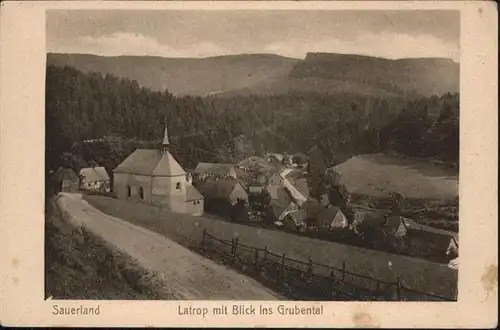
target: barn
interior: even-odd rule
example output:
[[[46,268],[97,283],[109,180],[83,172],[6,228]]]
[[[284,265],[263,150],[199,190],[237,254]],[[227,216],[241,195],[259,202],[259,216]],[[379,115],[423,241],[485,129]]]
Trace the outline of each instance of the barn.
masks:
[[[203,197],[192,184],[190,178],[182,167],[176,160],[169,151],[169,143],[167,127],[165,125],[165,132],[161,150],[137,149],[119,165],[113,171],[113,190],[119,199],[142,201],[146,203],[165,207],[173,212],[197,215],[203,214]]]

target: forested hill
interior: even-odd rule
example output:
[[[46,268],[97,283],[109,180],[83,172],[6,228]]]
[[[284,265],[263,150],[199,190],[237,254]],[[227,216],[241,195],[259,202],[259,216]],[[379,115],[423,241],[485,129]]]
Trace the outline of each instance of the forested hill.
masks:
[[[223,92],[228,90],[244,88],[258,83],[268,78],[285,76],[298,60],[269,54],[261,54],[226,56],[203,58],[167,58],[148,56],[126,56],[110,57],[82,54],[47,54],[47,65],[70,66],[85,72],[98,72],[137,81],[141,87],[147,87],[157,91],[163,91],[167,89],[174,95],[195,95],[202,96],[213,93]]]
[[[55,169],[64,164],[78,168],[93,160],[112,170],[137,147],[157,147],[163,133],[164,124],[168,123],[174,154],[184,167],[192,168],[200,161],[236,161],[251,154],[262,154],[267,151],[308,153],[314,145],[320,149],[327,165],[335,165],[355,154],[391,150],[408,155],[441,159],[452,162],[458,160],[458,94],[447,94],[443,96],[408,100],[401,98],[377,98],[347,94],[290,93],[264,96],[206,97],[176,97],[166,91],[160,92],[142,88],[134,81],[96,73],[83,73],[72,68],[48,66],[46,80],[46,170]],[[97,143],[83,143],[84,140],[104,137],[113,136],[123,138]]]
[[[137,81],[141,87],[147,87],[157,91],[167,90],[175,95],[218,95],[222,97],[231,97],[237,95],[267,95],[308,92],[334,93],[352,93],[375,97],[391,97],[395,96],[416,97],[459,92],[459,64],[448,59],[436,58],[390,60],[381,58],[346,54],[316,53],[308,53],[304,60],[284,57],[272,54],[247,54],[200,58],[166,58],[147,56],[127,56],[109,57],[81,54],[47,54],[47,64],[63,67],[68,65],[84,72],[99,72]]]

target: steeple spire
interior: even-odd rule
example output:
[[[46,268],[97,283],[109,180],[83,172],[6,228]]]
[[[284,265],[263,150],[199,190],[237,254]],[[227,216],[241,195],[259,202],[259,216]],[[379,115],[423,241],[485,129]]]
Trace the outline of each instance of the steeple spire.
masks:
[[[164,136],[162,144],[162,150],[163,152],[167,152],[170,144],[169,142],[168,133],[168,127],[166,123],[165,125]]]

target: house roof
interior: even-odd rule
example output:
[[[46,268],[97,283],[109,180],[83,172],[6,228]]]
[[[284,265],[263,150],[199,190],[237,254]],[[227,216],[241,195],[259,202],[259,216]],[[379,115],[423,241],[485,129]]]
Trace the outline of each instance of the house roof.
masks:
[[[292,212],[287,215],[298,225],[306,221],[307,217],[307,213],[302,209],[303,210],[299,210],[296,212]]]
[[[288,205],[291,201],[294,201],[293,197],[286,188],[282,187],[278,187],[277,190],[277,197],[275,200],[284,205]]]
[[[250,158],[245,159],[239,163],[238,162],[238,167],[249,168],[253,166],[257,166],[264,170],[268,170],[272,169],[272,165],[271,167],[268,162],[266,162],[263,158],[255,156],[248,157]]]
[[[108,174],[104,167],[87,167],[89,168],[84,168],[80,170],[80,176],[82,176],[84,182],[104,181],[108,181],[110,179]]]
[[[440,235],[449,237],[454,239],[458,244],[458,233],[445,230],[425,225],[416,222],[416,221],[406,218],[402,218],[405,223],[405,224],[409,230],[417,230],[432,234]]]
[[[205,196],[208,196],[212,198],[229,198],[236,186],[236,185],[240,184],[237,180],[231,179],[220,179],[216,180],[208,180],[202,184],[199,188],[200,192]]]
[[[60,167],[57,171],[52,177],[51,179],[55,181],[60,182],[66,180],[68,180],[72,182],[78,182],[79,178],[72,169],[68,168],[64,168]]]
[[[231,174],[231,170],[234,170],[234,165],[230,164],[218,163],[209,163],[199,162],[194,171],[194,173],[199,174],[210,174],[223,175],[227,175]]]
[[[383,230],[390,233],[395,233],[401,225],[405,225],[402,220],[403,219],[399,216],[391,216],[391,215],[387,217],[387,223],[385,223],[385,218],[382,224],[382,230]]]
[[[309,198],[310,194],[310,191],[308,183],[306,178],[302,178],[294,180],[293,179],[292,183],[297,189],[305,198]]]
[[[287,178],[283,178],[283,181],[284,185],[287,189],[291,195],[295,200],[296,201],[300,203],[303,203],[307,201],[307,197],[303,195],[303,193],[298,190]]]
[[[287,208],[287,206],[275,200],[272,200],[270,203],[271,211],[276,218],[278,218],[284,213]]]
[[[377,211],[357,212],[358,215],[361,215],[361,220],[360,218],[358,224],[362,224],[366,226],[377,228],[389,233],[395,233],[401,225],[407,227],[403,221],[402,217],[395,215],[388,215],[386,211],[376,210]]]
[[[123,173],[153,176],[180,176],[187,175],[185,171],[168,151],[164,153],[159,150],[137,149],[118,166],[114,170],[115,173]]]
[[[191,185],[187,185],[186,190],[186,197],[185,201],[191,201],[203,199],[203,195],[201,195],[199,191],[193,186]]]

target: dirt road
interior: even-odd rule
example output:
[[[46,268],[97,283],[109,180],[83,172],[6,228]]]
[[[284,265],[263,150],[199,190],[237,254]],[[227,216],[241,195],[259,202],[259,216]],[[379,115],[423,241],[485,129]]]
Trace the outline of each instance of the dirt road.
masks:
[[[78,225],[85,224],[87,228],[113,245],[131,256],[143,267],[156,273],[163,280],[165,293],[173,300],[274,300],[283,299],[256,281],[224,266],[215,263],[189,250],[161,235],[105,214],[92,207],[78,194],[61,193],[57,203],[63,211],[68,211],[71,216],[71,221]]]

